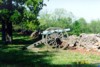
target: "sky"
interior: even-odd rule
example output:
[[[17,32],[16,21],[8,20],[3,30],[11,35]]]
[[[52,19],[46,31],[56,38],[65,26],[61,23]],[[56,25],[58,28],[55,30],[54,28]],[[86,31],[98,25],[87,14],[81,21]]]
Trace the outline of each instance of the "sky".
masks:
[[[49,11],[47,12],[53,11],[58,8],[58,9],[62,8],[68,11],[68,12],[72,12],[76,18],[81,18],[81,17],[85,18],[86,21],[89,22],[92,20],[96,20],[100,19],[100,0],[51,0],[47,1],[49,0],[44,0],[44,3],[48,4],[46,5],[48,6],[44,6],[42,10],[43,11]]]

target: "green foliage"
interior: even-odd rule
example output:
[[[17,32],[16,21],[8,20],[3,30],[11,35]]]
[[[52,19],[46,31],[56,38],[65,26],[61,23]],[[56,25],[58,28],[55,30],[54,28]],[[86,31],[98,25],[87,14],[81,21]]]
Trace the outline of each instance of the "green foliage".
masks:
[[[87,23],[84,18],[79,18],[81,19],[77,20],[80,24],[81,32],[82,33],[86,33],[87,31]]]
[[[56,27],[67,28],[71,28],[71,31],[68,33],[70,34],[80,35],[82,33],[100,33],[100,25],[99,27],[100,23],[100,20],[95,21],[97,20],[91,21],[91,23],[85,22],[87,21],[83,18],[79,18],[78,20],[74,20],[73,22],[74,17],[73,14],[62,9],[56,9],[54,12],[50,13],[47,12],[41,13],[39,19],[40,23],[40,27],[43,31],[44,30],[49,27]]]
[[[0,22],[2,19],[7,22],[10,21],[15,25],[19,25],[24,27],[21,28],[29,27],[26,29],[32,29],[32,30],[37,28],[39,26],[39,22],[37,18],[40,10],[42,9],[43,5],[43,0],[9,0],[11,1],[5,0],[2,1],[0,0],[1,6],[3,6],[3,8],[0,8],[1,10],[0,11],[0,15],[1,19]],[[6,7],[4,7],[5,4]],[[23,25],[27,25],[25,26]],[[12,8],[9,8],[10,7]]]
[[[0,22],[2,18],[4,20],[5,20],[6,22],[9,17],[10,13],[10,11],[6,9],[2,9],[1,11],[0,9],[0,18],[1,16]]]
[[[82,33],[88,33],[89,32],[88,25],[84,18],[81,18],[72,23],[71,27],[71,31],[70,34],[80,35]]]
[[[89,24],[89,28],[91,33],[100,33],[100,20],[94,20],[90,23]]]
[[[71,25],[72,30],[71,34],[77,34],[78,35],[82,33],[100,33],[100,25],[99,27],[100,23],[100,20],[95,20],[90,22],[92,23],[87,23],[84,18],[79,18],[81,19],[77,20],[77,24],[76,22],[72,22],[74,23]]]
[[[40,27],[43,31],[44,30],[49,27],[56,27],[67,28],[71,28],[71,32],[70,30],[69,34],[81,35],[79,34],[83,33],[100,33],[100,25],[99,27],[100,23],[100,20],[94,20],[90,22],[92,23],[85,22],[87,21],[83,18],[79,18],[78,20],[74,20],[73,22],[74,17],[73,14],[62,9],[56,9],[54,12],[50,13],[47,12],[41,13],[39,19],[40,23]]]
[[[81,29],[80,24],[78,21],[75,21],[72,26],[72,34],[79,35],[81,33]]]
[[[17,25],[21,22],[17,20],[21,20],[20,17],[21,19],[21,15],[16,9],[10,19],[13,23],[13,24]]]
[[[37,29],[37,25],[32,22],[31,22],[27,20],[28,21],[24,22],[25,23],[21,25],[21,28],[27,30],[33,30]]]
[[[66,11],[61,9],[58,9],[56,10],[52,13],[49,13],[45,12],[41,14],[40,15],[39,19],[40,23],[40,27],[43,31],[44,30],[49,27],[57,27],[66,28],[70,27],[70,26],[72,22],[72,17],[68,15],[71,13],[66,13]],[[57,13],[57,14],[56,15],[56,13]]]
[[[2,2],[4,1],[0,0],[0,4],[4,3]]]

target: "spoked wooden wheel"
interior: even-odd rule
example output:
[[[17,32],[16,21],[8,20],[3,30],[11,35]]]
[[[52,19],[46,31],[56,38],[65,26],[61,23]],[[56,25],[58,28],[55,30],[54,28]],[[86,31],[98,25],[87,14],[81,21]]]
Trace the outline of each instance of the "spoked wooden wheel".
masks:
[[[47,35],[47,43],[53,47],[57,47],[58,46],[57,39],[61,39],[62,38],[62,34],[60,33],[54,32],[54,33]]]

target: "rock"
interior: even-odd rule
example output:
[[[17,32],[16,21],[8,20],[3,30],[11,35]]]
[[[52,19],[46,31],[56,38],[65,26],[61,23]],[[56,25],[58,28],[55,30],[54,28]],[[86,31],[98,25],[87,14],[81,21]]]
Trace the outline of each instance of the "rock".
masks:
[[[63,40],[61,46],[59,46],[63,49],[65,49],[69,47],[69,45],[67,41],[65,40]]]
[[[99,50],[100,48],[100,34],[88,34],[82,33],[84,34],[80,34],[80,36],[73,35],[68,37],[65,42],[66,42],[66,43],[64,48],[73,47],[77,47],[77,50],[79,48],[83,48],[87,50],[93,50],[91,49],[95,50]]]
[[[100,47],[97,48],[100,49]]]
[[[68,43],[70,47],[72,47],[78,44],[75,44],[79,41],[79,37],[75,36],[77,35],[71,35],[73,36],[69,36],[67,40],[66,40]]]

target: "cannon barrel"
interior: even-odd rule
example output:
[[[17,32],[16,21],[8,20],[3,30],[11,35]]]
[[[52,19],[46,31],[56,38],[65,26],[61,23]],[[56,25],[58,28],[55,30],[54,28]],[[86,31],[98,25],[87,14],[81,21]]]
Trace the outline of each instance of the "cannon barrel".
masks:
[[[55,32],[59,33],[64,32],[70,31],[70,28],[66,28],[68,29],[60,29],[47,31],[47,30],[44,31],[40,34],[46,35],[47,34],[51,34]]]

